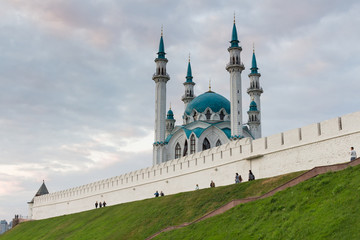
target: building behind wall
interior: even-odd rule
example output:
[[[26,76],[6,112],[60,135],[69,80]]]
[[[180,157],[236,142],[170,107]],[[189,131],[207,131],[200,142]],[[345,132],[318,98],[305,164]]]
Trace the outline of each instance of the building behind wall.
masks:
[[[8,230],[8,224],[6,220],[1,220],[0,223],[0,234],[2,234]]]

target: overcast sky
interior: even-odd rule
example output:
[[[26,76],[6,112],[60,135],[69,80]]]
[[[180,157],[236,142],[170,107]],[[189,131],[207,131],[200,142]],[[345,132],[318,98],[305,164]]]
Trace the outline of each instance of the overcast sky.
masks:
[[[243,49],[241,56],[246,69],[242,72],[243,94],[243,114],[248,110],[249,100],[246,90],[249,86],[248,76],[254,42],[261,83],[265,93],[261,96],[263,137],[339,116],[359,110],[360,72],[360,49],[359,45],[360,5],[358,1],[337,1],[321,0],[315,1],[259,0],[230,1],[204,0],[173,1],[157,0],[147,1],[75,0],[71,1],[51,0],[1,0],[0,5],[0,218],[10,220],[14,214],[27,215],[27,202],[32,199],[44,179],[50,192],[61,190],[114,176],[151,165],[154,121],[154,99],[155,85],[151,77],[155,70],[155,59],[159,44],[161,25],[164,29],[164,42],[168,60],[167,70],[171,78],[167,85],[167,109],[170,101],[178,124],[182,124],[181,117],[185,107],[180,99],[183,93],[188,57],[190,52],[196,96],[208,90],[209,78],[212,83],[212,90],[229,98],[229,74],[225,69],[229,56],[227,49],[230,42],[234,11],[240,43]]]

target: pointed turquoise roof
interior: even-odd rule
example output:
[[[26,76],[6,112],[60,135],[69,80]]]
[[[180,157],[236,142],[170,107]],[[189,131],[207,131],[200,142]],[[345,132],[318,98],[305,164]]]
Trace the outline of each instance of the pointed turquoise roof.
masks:
[[[251,74],[256,74],[258,73],[257,69],[258,71],[256,60],[255,53],[253,50],[252,63],[252,67],[250,68],[251,70]]]
[[[254,100],[250,103],[250,106],[249,111],[259,111],[257,109],[257,105]]]
[[[172,108],[170,108],[167,113],[167,119],[169,119],[173,120],[174,119],[174,115],[172,110],[170,109]]]
[[[159,52],[156,54],[158,54],[158,58],[165,59],[165,54],[166,54],[164,50],[164,46],[163,37],[161,33],[161,35],[159,47]]]
[[[192,77],[192,72],[191,68],[190,59],[189,59],[187,71],[186,82],[192,82],[193,76]]]
[[[238,42],[239,44],[238,37],[235,23],[234,21],[232,33],[232,38],[230,42],[231,43],[231,47],[239,47]]]

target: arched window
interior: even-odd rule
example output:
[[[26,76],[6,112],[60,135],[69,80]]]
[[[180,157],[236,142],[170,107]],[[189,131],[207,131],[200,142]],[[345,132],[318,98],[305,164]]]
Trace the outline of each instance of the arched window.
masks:
[[[225,116],[223,112],[224,111],[221,111],[219,117],[220,115],[220,120],[224,120],[224,116]]]
[[[235,64],[235,57],[233,57],[232,60],[232,64]]]
[[[188,144],[186,139],[185,141],[183,155],[184,156],[188,155],[187,154],[188,148]]]
[[[209,120],[210,120],[211,116],[210,110],[208,109],[205,115],[206,115],[206,119]]]
[[[181,148],[179,143],[177,143],[175,147],[175,159],[182,157],[181,156]]]
[[[210,143],[206,137],[203,142],[203,151],[211,148]]]
[[[157,75],[161,74],[160,73],[160,68],[157,68]]]
[[[239,59],[237,55],[236,58],[236,64],[239,64]]]
[[[221,144],[222,146],[221,140],[220,142],[220,138],[216,143],[216,147],[220,146]]]
[[[196,151],[195,148],[196,150],[195,145],[195,137],[193,134],[190,138],[190,154],[196,153],[194,152]]]
[[[161,68],[161,75],[164,75],[164,70],[165,69]]]

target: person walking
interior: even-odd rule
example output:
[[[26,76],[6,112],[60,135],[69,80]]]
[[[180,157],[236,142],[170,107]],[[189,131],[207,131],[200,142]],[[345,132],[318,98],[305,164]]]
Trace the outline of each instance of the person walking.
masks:
[[[236,173],[235,178],[235,183],[240,183],[239,179],[239,175],[240,174]]]
[[[354,161],[357,157],[356,150],[355,152],[354,147],[351,147],[350,150],[350,158],[351,156],[350,161]]]
[[[154,197],[159,197],[159,194],[157,190],[154,194],[156,196]]]
[[[162,190],[160,193],[161,198],[162,197],[165,196]]]
[[[196,184],[195,190],[199,190],[199,186],[200,185]]]
[[[251,170],[249,170],[249,179],[247,180],[251,181],[255,180],[255,177]]]
[[[213,188],[215,187],[215,182],[214,184],[213,180],[211,180],[210,187]]]
[[[106,207],[106,202],[104,200],[103,204],[103,207]]]
[[[98,201],[96,201],[95,206],[96,210],[98,207]]]

